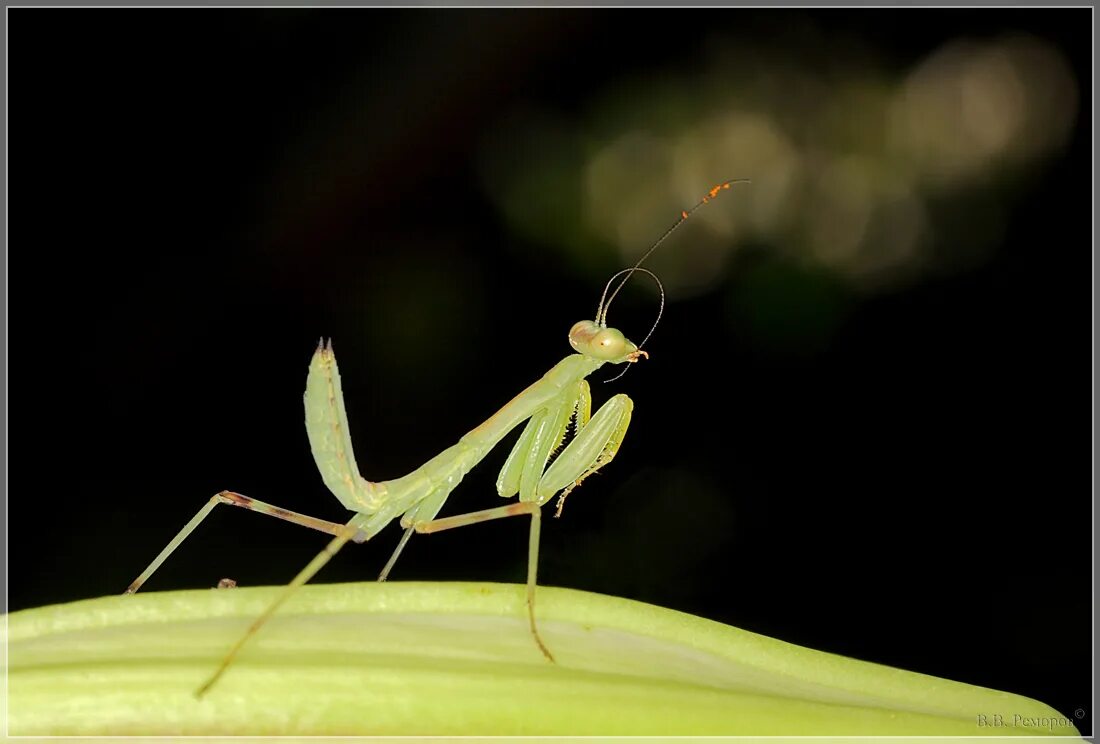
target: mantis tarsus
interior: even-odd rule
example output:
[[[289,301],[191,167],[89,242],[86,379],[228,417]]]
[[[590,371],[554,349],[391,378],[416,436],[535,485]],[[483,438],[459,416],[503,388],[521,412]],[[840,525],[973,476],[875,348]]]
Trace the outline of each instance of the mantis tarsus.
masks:
[[[538,632],[534,609],[542,505],[560,492],[556,517],[570,491],[616,456],[630,421],[633,403],[624,393],[613,396],[592,416],[590,388],[585,378],[605,364],[633,363],[649,355],[638,345],[633,344],[619,330],[606,326],[606,313],[613,299],[632,274],[640,270],[656,279],[641,263],[697,209],[742,178],[719,184],[668,228],[635,265],[612,276],[605,287],[594,321],[578,321],[569,331],[569,341],[575,352],[555,365],[546,374],[452,446],[404,477],[376,483],[361,477],[352,448],[338,369],[331,344],[319,343],[310,364],[304,398],[307,432],[313,456],[326,486],[344,506],[356,514],[345,524],[319,519],[263,503],[234,492],[222,491],[211,498],[125,591],[133,594],[218,504],[234,505],[334,535],[324,549],[295,577],[238,639],[209,679],[195,693],[201,697],[216,683],[248,641],[299,586],[310,580],[347,542],[364,543],[399,516],[405,533],[378,578],[384,581],[413,533],[430,533],[506,517],[527,515],[531,517],[526,598],[530,631],[542,654],[551,662],[555,659]],[[520,496],[518,503],[439,519],[437,515],[450,494],[466,474],[513,429],[526,420],[527,424],[503,465],[495,486],[502,497]],[[569,444],[554,459],[571,423],[575,433]],[[608,298],[612,281],[626,275]]]

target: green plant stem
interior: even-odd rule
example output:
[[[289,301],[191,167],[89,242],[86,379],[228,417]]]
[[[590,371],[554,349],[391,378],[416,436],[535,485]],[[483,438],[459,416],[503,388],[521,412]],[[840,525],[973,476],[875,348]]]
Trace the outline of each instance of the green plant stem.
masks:
[[[271,599],[277,587],[164,592],[102,598],[18,612],[8,616],[8,722],[11,735],[163,735],[167,734],[398,735],[630,734],[883,735],[1079,734],[1055,709],[1020,696],[823,653],[667,609],[590,593],[546,587],[538,588],[539,628],[558,661],[552,665],[540,654],[526,626],[523,586],[456,583],[360,583],[306,586],[253,638],[220,682],[201,700],[193,695],[235,639]],[[1002,720],[1003,727],[979,724]]]

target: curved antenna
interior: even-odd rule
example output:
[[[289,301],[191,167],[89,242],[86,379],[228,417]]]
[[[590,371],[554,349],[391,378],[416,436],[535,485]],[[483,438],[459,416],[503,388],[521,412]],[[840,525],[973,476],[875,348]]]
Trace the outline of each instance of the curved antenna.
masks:
[[[618,285],[608,299],[604,300],[607,295],[607,289],[610,285],[610,281],[605,289],[598,308],[595,322],[602,327],[606,327],[606,319],[607,309],[633,273],[640,270],[641,264],[674,232],[699,208],[713,199],[723,190],[729,189],[732,184],[739,183],[750,183],[749,179],[730,179],[715,186],[693,206],[687,210],[681,211],[679,219],[660,236],[631,268],[618,272],[611,280],[623,273],[629,273]],[[662,289],[662,303],[663,301],[663,287]]]
[[[606,296],[607,289],[616,278],[625,273],[639,271],[643,272],[652,277],[658,288],[660,300],[658,313],[653,325],[637,348],[641,349],[651,336],[663,314],[665,303],[665,293],[663,285],[655,273],[648,269],[636,266],[630,268],[621,270],[612,276],[605,287],[604,294]],[[606,307],[603,313],[604,317],[603,320],[606,321]],[[597,321],[602,327],[606,327],[605,323]],[[601,307],[604,301],[601,298]]]
[[[658,288],[660,299],[658,312],[653,324],[640,344],[637,345],[637,349],[641,351],[648,340],[652,335],[656,328],[662,316],[665,305],[665,292],[662,284],[656,274],[648,269],[635,266],[628,269],[624,269],[618,272],[610,278],[607,285],[605,285],[605,296],[607,288],[613,280],[622,274],[629,272],[641,271],[651,276],[655,282]],[[622,377],[630,369],[632,365],[624,365],[621,372],[617,375],[602,381],[606,383],[614,381]],[[606,308],[603,315],[606,317]]]

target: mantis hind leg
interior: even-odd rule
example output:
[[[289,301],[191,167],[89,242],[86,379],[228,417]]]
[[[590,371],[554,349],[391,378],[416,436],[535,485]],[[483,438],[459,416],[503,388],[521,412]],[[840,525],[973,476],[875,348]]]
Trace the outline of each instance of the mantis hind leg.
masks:
[[[377,580],[379,582],[385,582],[388,576],[412,535],[415,530],[413,526],[409,526],[404,532],[396,548],[382,570]]]
[[[331,522],[295,512],[262,502],[232,491],[222,491],[213,496],[177,534],[129,586],[124,593],[134,594],[209,514],[220,503],[239,507],[333,535],[341,534],[344,526],[338,523]]]
[[[275,613],[278,608],[327,564],[346,543],[362,535],[367,516],[358,513],[345,525],[341,525],[337,534],[313,560],[295,576],[293,580],[283,588],[229,650],[216,670],[195,692],[196,697],[201,698],[221,677],[233,662],[243,647]]]

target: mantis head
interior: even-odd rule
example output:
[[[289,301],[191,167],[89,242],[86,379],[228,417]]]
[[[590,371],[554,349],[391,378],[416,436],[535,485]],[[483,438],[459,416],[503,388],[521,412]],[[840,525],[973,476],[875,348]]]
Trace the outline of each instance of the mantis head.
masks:
[[[569,334],[569,341],[574,350],[583,355],[614,363],[635,362],[643,355],[648,358],[648,354],[626,338],[622,332],[614,328],[609,328],[594,321],[582,320],[573,325]]]
[[[658,312],[658,322],[664,305],[664,291],[659,280],[650,270],[636,267],[625,269],[612,276],[605,287],[594,321],[582,320],[573,325],[569,334],[569,341],[574,350],[583,355],[616,364],[627,362],[634,363],[640,358],[650,356],[641,347],[649,338],[656,326],[656,322],[640,345],[633,344],[620,330],[607,326],[606,320],[607,311],[618,290],[608,300],[608,290],[615,279],[624,274],[629,274],[639,271],[651,276],[657,284],[661,299],[661,308]]]

